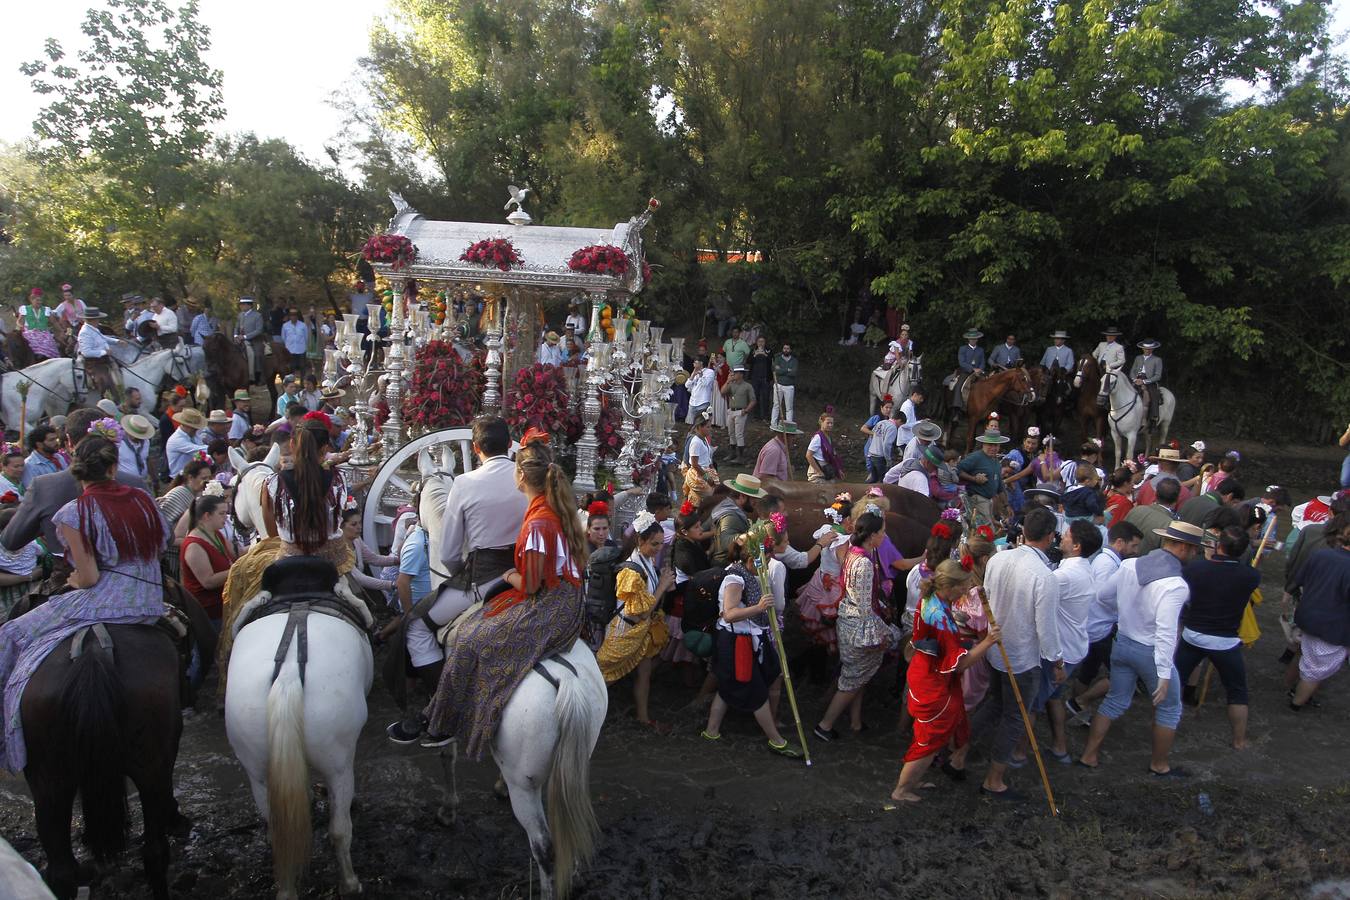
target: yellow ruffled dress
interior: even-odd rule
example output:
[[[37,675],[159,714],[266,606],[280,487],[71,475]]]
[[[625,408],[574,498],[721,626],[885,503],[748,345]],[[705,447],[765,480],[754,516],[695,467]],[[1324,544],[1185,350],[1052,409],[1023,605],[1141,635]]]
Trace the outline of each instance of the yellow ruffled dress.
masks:
[[[616,580],[616,595],[621,607],[622,615],[616,614],[608,626],[604,640],[596,656],[604,679],[608,684],[620,680],[638,666],[642,660],[658,656],[669,640],[669,634],[663,613],[644,576],[628,568],[619,569]]]

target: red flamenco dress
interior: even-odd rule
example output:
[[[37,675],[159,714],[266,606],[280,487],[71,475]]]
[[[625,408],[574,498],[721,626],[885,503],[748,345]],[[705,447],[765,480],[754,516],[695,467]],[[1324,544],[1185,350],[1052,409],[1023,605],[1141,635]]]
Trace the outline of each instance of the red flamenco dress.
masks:
[[[913,640],[915,652],[906,675],[908,708],[913,718],[913,741],[904,758],[906,763],[932,755],[954,741],[955,748],[969,742],[970,728],[963,700],[962,680],[955,668],[967,651],[950,610],[935,594],[921,601],[915,621]]]
[[[507,701],[536,663],[554,653],[566,651],[579,636],[584,619],[580,571],[569,552],[559,519],[542,495],[531,500],[516,541],[514,556],[516,571],[542,573],[532,593],[512,588],[488,600],[480,612],[467,612],[468,619],[454,633],[446,649],[446,660],[436,695],[426,710],[431,734],[457,736],[467,757],[478,761],[489,748]]]

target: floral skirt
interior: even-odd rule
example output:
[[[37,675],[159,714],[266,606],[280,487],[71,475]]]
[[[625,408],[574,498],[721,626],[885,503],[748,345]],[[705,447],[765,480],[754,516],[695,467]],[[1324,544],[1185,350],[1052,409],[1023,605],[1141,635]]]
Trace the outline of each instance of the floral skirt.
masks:
[[[840,673],[838,679],[839,691],[854,691],[862,689],[876,674],[882,664],[886,646],[864,647],[858,645],[865,625],[862,619],[850,617],[840,617],[837,622],[838,645],[840,660]]]
[[[459,626],[446,648],[446,660],[436,693],[426,710],[429,732],[438,735],[450,735],[460,739],[462,751],[471,759],[479,760],[490,747],[505,706],[518,686],[540,660],[552,654],[566,651],[580,634],[585,615],[580,589],[562,580],[556,587],[544,590],[489,617],[479,612]]]
[[[824,646],[831,652],[835,652],[837,645],[836,629],[834,623],[844,591],[842,582],[837,576],[827,575],[818,568],[808,583],[799,590],[797,600],[803,630],[814,643]]]
[[[60,355],[54,336],[50,331],[30,330],[22,332],[35,356],[41,358],[54,358]]]

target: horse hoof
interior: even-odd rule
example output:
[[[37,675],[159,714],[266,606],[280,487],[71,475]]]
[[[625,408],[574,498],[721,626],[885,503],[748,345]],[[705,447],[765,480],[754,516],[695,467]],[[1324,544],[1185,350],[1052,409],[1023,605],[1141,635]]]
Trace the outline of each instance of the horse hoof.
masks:
[[[438,824],[447,828],[452,828],[456,826],[457,822],[457,816],[454,810],[449,809],[445,806],[441,806],[436,810],[435,817]]]
[[[339,885],[339,896],[344,897],[361,895],[363,892],[363,888],[359,880],[354,879],[350,882],[345,882]]]

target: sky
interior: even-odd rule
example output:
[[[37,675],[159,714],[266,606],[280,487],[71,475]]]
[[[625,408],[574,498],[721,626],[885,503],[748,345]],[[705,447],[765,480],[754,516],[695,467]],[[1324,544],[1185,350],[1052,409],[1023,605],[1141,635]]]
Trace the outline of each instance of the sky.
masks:
[[[201,0],[201,19],[211,30],[212,46],[207,59],[223,72],[226,118],[219,129],[226,133],[252,131],[262,138],[283,137],[315,162],[327,162],[322,149],[342,130],[342,114],[330,104],[334,94],[355,82],[358,58],[366,51],[369,24],[385,10],[381,0]],[[44,100],[30,90],[28,79],[18,72],[19,63],[39,58],[47,37],[60,39],[70,58],[86,40],[78,28],[92,0],[45,0],[41,3],[5,3],[5,53],[0,65],[0,141],[14,142],[29,137],[31,123]],[[1341,38],[1341,52],[1350,52],[1350,44],[1342,38],[1350,29],[1350,0],[1334,0],[1334,34]]]

